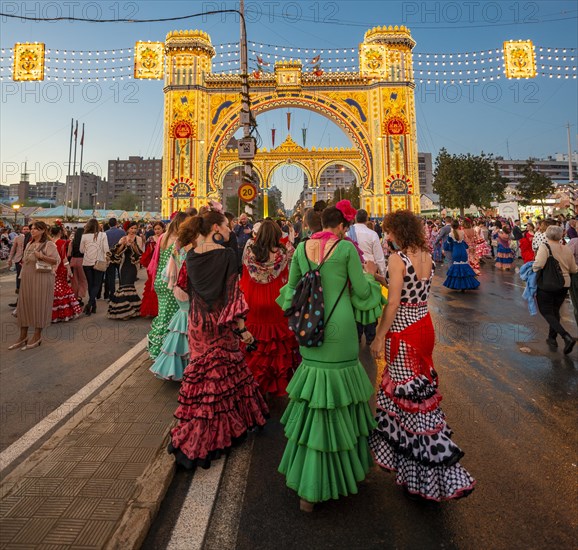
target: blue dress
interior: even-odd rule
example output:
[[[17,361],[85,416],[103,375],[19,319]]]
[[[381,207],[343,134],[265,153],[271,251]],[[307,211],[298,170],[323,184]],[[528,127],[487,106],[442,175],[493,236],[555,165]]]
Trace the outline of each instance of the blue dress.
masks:
[[[477,289],[480,284],[476,277],[475,273],[469,264],[467,250],[469,247],[465,241],[457,241],[450,235],[448,238],[448,245],[451,249],[453,261],[452,266],[448,269],[446,279],[443,284],[446,287],[455,290],[470,290]]]

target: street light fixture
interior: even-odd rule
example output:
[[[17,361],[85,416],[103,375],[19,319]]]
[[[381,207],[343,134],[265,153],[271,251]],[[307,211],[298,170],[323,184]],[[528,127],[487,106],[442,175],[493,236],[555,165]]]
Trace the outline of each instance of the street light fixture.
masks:
[[[12,208],[14,209],[14,224],[18,223],[17,222],[17,215],[21,205],[17,204],[12,204]]]

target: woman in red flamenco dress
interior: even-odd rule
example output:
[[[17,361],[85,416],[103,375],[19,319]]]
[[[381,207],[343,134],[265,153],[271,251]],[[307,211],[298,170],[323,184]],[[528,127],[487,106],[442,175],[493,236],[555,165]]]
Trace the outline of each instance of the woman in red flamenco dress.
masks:
[[[189,363],[184,372],[178,398],[179,406],[175,413],[179,425],[172,429],[168,452],[175,455],[175,463],[187,469],[208,468],[213,460],[244,439],[248,430],[265,425],[268,409],[257,384],[246,363],[238,339],[249,345],[255,340],[245,326],[245,319],[248,309],[247,304],[239,287],[237,257],[233,250],[223,246],[231,234],[228,221],[214,203],[212,209],[199,216],[190,217],[180,226],[178,239],[187,251],[186,270],[181,270],[178,285],[187,291],[190,301],[189,326]]]
[[[300,357],[297,340],[288,327],[288,322],[282,310],[275,301],[281,289],[288,281],[288,265],[295,249],[287,239],[283,245],[283,233],[276,223],[268,219],[253,227],[254,240],[249,240],[244,250],[243,259],[243,273],[241,281],[241,288],[249,306],[249,311],[246,322],[247,328],[257,341],[257,347],[251,352],[246,353],[246,361],[259,385],[262,393],[277,396],[285,395],[287,386],[295,370],[300,363]]]
[[[50,229],[51,238],[56,245],[61,260],[56,271],[55,278],[54,300],[52,310],[52,323],[70,321],[80,316],[82,309],[68,281],[71,278],[72,274],[67,256],[68,246],[68,241],[62,238],[63,229],[59,225],[55,225]]]
[[[158,314],[158,298],[154,289],[154,277],[148,274],[143,293],[140,311],[140,317],[156,317]],[[157,244],[165,230],[165,226],[163,222],[159,221],[154,223],[153,228],[154,234],[148,238],[145,244],[145,248],[140,260],[140,264],[147,269],[153,257]]]

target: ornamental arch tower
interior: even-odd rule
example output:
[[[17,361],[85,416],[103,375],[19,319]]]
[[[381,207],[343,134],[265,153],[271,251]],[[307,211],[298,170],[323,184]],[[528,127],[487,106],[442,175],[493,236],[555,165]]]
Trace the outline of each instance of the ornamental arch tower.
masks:
[[[250,76],[251,110],[254,116],[273,109],[296,108],[312,110],[332,120],[347,134],[353,145],[350,149],[309,149],[299,146],[291,140],[272,150],[259,149],[254,160],[255,169],[259,176],[260,191],[266,196],[270,185],[269,176],[281,162],[296,162],[305,166],[314,201],[322,171],[332,161],[347,163],[358,176],[362,206],[375,217],[405,207],[418,213],[420,204],[412,50],[415,44],[406,26],[368,29],[359,48],[359,70],[355,72],[319,72],[303,66],[301,61],[278,61],[271,72]],[[211,71],[215,50],[207,33],[198,30],[170,32],[166,37],[165,48],[163,187],[162,214],[167,217],[175,210],[191,205],[198,207],[211,199],[220,199],[224,175],[236,160],[227,145],[240,126],[241,80],[239,74],[216,74]]]

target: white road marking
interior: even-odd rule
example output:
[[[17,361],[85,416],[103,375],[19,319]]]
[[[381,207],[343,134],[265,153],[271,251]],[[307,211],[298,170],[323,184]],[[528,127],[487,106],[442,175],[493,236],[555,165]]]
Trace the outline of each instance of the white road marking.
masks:
[[[0,472],[2,471],[40,440],[48,432],[52,430],[66,419],[92,394],[102,386],[146,348],[147,338],[144,338],[131,349],[66,401],[27,432],[10,446],[0,453]]]
[[[224,457],[211,463],[211,467],[206,470],[198,468],[195,472],[176,523],[171,534],[171,538],[166,547],[167,550],[181,550],[185,548],[192,550],[201,550],[219,487],[222,474],[226,459]]]
[[[505,284],[518,287],[521,288],[525,288],[525,285],[520,285],[508,282],[504,282],[504,284]]]

